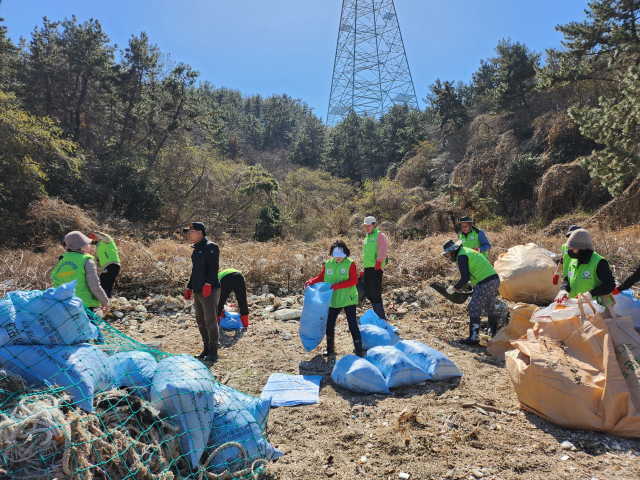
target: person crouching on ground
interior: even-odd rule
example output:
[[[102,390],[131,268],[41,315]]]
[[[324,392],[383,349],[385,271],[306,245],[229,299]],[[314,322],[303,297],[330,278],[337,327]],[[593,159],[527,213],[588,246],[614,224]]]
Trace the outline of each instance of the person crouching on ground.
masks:
[[[234,293],[237,301],[242,325],[245,329],[249,327],[249,311],[247,299],[246,284],[245,279],[242,273],[235,269],[225,269],[218,274],[218,278],[220,282],[221,288],[220,298],[218,303],[217,322],[219,323],[224,310],[224,306],[231,293]]]
[[[615,280],[611,271],[608,261],[594,251],[591,235],[585,229],[579,229],[572,232],[567,242],[568,250],[567,254],[572,260],[555,301],[560,303],[567,298],[576,298],[580,293],[590,299],[595,297],[599,303],[604,306],[602,297],[611,295],[616,287]]]
[[[102,271],[100,275],[100,282],[109,299],[110,298],[116,278],[120,271],[120,259],[118,250],[115,242],[112,237],[104,233],[95,231],[90,234],[90,238],[96,245],[96,250],[100,267]]]
[[[459,235],[459,240],[463,242],[463,246],[474,250],[482,254],[486,258],[488,258],[488,252],[491,248],[491,245],[488,240],[484,231],[476,227],[472,219],[467,216],[459,218],[461,232]]]
[[[325,262],[322,270],[318,276],[309,280],[305,284],[305,289],[309,286],[322,282],[331,283],[333,291],[328,316],[326,331],[327,347],[322,355],[331,355],[335,353],[335,323],[340,312],[344,309],[354,345],[356,355],[363,357],[361,336],[356,317],[356,309],[358,301],[357,285],[358,279],[357,269],[353,260],[349,258],[350,250],[344,241],[336,240],[329,249],[329,254],[332,258]]]
[[[474,345],[479,343],[479,332],[482,314],[487,312],[490,334],[494,337],[497,331],[498,317],[495,308],[495,301],[500,283],[499,277],[491,264],[483,254],[463,246],[463,242],[459,240],[455,243],[451,239],[443,245],[444,255],[457,264],[462,278],[454,286],[450,286],[446,291],[452,295],[455,291],[460,290],[470,282],[473,287],[473,292],[467,307],[470,318],[469,337],[459,342],[466,345]]]
[[[197,357],[211,363],[216,362],[218,357],[219,335],[218,324],[216,318],[217,314],[218,302],[220,295],[220,284],[218,280],[219,258],[219,249],[217,245],[207,239],[205,225],[200,222],[194,222],[182,230],[188,232],[188,240],[194,250],[191,256],[192,264],[192,270],[189,282],[184,295],[185,301],[193,298],[196,320],[204,345],[204,349]]]
[[[91,246],[91,239],[78,231],[73,231],[65,236],[64,243],[67,252],[60,257],[58,263],[51,273],[53,284],[56,288],[63,284],[77,280],[75,295],[83,301],[84,306],[93,310],[99,306],[106,315],[109,311],[109,299],[101,286],[96,263],[94,257],[89,254]]]
[[[561,255],[559,263],[555,273],[553,277],[553,284],[558,286],[559,280],[559,276],[558,272],[561,270],[564,278],[567,278],[568,270],[572,260],[568,253],[568,247],[566,243],[561,246]],[[568,230],[566,234],[566,238],[568,239],[573,231],[580,229],[582,227],[575,225],[571,225]]]

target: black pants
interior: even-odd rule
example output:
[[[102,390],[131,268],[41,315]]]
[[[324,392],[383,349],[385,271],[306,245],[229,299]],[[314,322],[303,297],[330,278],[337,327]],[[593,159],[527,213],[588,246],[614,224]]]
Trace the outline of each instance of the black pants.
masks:
[[[249,311],[247,300],[246,286],[244,277],[240,272],[235,272],[226,275],[220,280],[221,288],[220,298],[218,304],[218,311],[217,316],[221,316],[225,304],[231,294],[234,293],[237,301],[241,316],[248,315]]]
[[[342,308],[334,308],[330,307],[329,310],[326,331],[327,336],[335,336],[335,326],[337,318],[343,308],[347,317],[348,325],[352,337],[354,341],[362,340],[356,317],[356,305],[351,305]]]
[[[374,267],[364,268],[364,288],[366,296],[372,304],[383,303],[382,296],[382,287],[383,269],[377,270]]]
[[[100,283],[108,298],[111,298],[111,292],[117,276],[118,276],[120,269],[120,265],[116,264],[110,264],[105,268],[103,273],[100,274]]]

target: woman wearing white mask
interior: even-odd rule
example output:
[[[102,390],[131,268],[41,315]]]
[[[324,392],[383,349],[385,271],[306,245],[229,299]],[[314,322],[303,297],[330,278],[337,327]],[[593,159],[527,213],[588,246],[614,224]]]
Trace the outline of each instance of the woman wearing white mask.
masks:
[[[329,249],[329,254],[332,258],[326,261],[321,273],[316,277],[309,280],[305,283],[305,287],[322,282],[331,283],[333,291],[329,311],[326,331],[327,343],[327,348],[322,355],[330,355],[335,353],[334,339],[335,323],[340,312],[344,309],[353,341],[356,355],[363,357],[361,337],[356,318],[356,309],[358,301],[357,285],[358,279],[357,269],[353,260],[349,258],[350,250],[343,240],[336,240]]]

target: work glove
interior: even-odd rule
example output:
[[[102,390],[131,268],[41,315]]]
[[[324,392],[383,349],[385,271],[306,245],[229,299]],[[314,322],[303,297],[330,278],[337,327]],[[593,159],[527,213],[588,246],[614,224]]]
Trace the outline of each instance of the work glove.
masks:
[[[211,285],[209,284],[205,284],[202,291],[205,298],[210,296],[211,294]]]
[[[382,266],[382,262],[379,260],[377,260],[375,264],[375,270],[381,270]]]
[[[559,281],[559,276],[558,274],[554,274],[553,277],[553,285],[558,285]]]
[[[93,232],[91,232],[89,238],[94,241],[98,240],[98,239]]]
[[[620,289],[619,291],[619,286],[616,286],[612,293],[612,295],[617,295],[621,293]]]
[[[330,288],[333,290],[336,290],[337,283],[333,283],[335,284],[332,284]]]
[[[364,271],[360,271],[358,275],[360,279],[363,279],[364,277]]]
[[[304,289],[306,290],[306,289],[310,284],[311,286],[311,279],[310,279],[306,281],[304,285]]]
[[[109,304],[105,304],[107,305],[102,305],[101,309],[105,316],[106,315],[110,312],[110,308]]]
[[[567,299],[569,295],[567,291],[565,290],[560,290],[560,291],[558,294],[555,298],[555,302],[559,304],[560,303],[566,299]]]
[[[582,294],[587,300],[592,300],[592,294],[590,292],[586,292]]]
[[[454,286],[449,286],[451,287],[448,287],[446,291],[447,291],[448,294],[452,294],[455,293],[455,289]]]
[[[479,247],[476,247],[472,250],[474,250],[479,253],[480,253]]]
[[[184,295],[185,300],[191,300],[192,296],[192,289],[186,289]]]

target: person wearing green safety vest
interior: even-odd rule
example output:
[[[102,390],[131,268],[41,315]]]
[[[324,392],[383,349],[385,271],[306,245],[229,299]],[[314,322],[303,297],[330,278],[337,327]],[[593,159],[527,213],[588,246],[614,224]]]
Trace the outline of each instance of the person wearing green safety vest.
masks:
[[[115,242],[112,237],[104,233],[96,231],[91,233],[90,237],[93,243],[96,244],[96,248],[99,264],[102,271],[100,275],[100,283],[109,298],[111,298],[112,289],[116,279],[120,271],[120,256]]]
[[[59,261],[51,274],[53,284],[56,288],[63,284],[77,281],[74,295],[81,299],[86,307],[92,309],[100,306],[106,315],[109,311],[109,299],[100,285],[97,268],[94,257],[89,254],[91,246],[91,239],[77,231],[73,231],[65,236],[66,253],[59,257]]]
[[[363,357],[361,334],[357,323],[356,312],[358,297],[357,289],[358,275],[355,263],[349,256],[351,251],[343,240],[336,240],[329,249],[329,254],[332,258],[325,262],[322,270],[318,276],[308,280],[305,284],[305,289],[310,285],[322,282],[331,283],[333,292],[331,299],[328,315],[326,331],[327,347],[323,352],[323,356],[335,354],[335,323],[340,312],[344,309],[357,356]]]
[[[220,298],[218,303],[217,320],[219,325],[226,301],[233,292],[236,298],[243,327],[247,328],[249,325],[249,310],[247,300],[247,296],[245,279],[242,273],[235,269],[230,268],[219,272],[218,276],[221,286]]]
[[[387,238],[383,233],[378,230],[375,217],[369,216],[364,219],[364,225],[367,235],[363,243],[363,263],[364,271],[359,274],[363,279],[363,283],[365,294],[371,303],[372,308],[377,315],[382,319],[386,319],[382,297],[382,288],[383,270],[386,265],[386,259],[388,251],[388,245]]]
[[[479,333],[482,313],[486,313],[488,317],[489,331],[493,337],[497,333],[498,317],[495,307],[495,301],[500,283],[499,277],[490,262],[480,252],[463,246],[463,242],[459,240],[455,243],[450,239],[443,246],[445,256],[457,264],[462,278],[454,286],[450,286],[446,291],[450,294],[462,289],[470,282],[473,287],[473,292],[467,307],[470,318],[469,337],[459,342],[466,345],[474,345],[479,343]]]
[[[463,246],[474,250],[482,254],[486,258],[488,258],[488,252],[491,248],[491,245],[488,240],[484,231],[476,227],[472,219],[467,216],[463,216],[459,220],[461,232],[459,235],[459,240],[463,241]]]
[[[559,280],[559,271],[562,270],[563,278],[566,278],[568,273],[569,267],[572,260],[568,254],[568,247],[566,243],[561,246],[561,255],[559,263],[555,273],[553,277],[553,284],[558,286]],[[568,239],[573,231],[582,228],[576,225],[571,225],[568,230],[566,234],[566,238]]]
[[[578,229],[572,232],[567,242],[568,251],[567,253],[571,260],[567,274],[563,281],[560,291],[555,300],[558,304],[569,298],[574,298],[581,294],[590,299],[595,298],[601,305],[605,305],[602,297],[609,296],[614,304],[612,293],[616,287],[615,280],[611,271],[608,261],[594,251],[591,235],[585,229]]]

